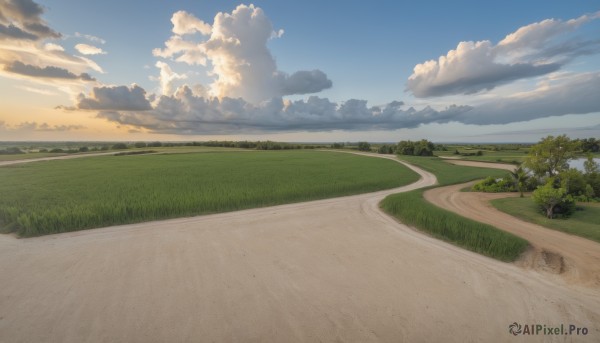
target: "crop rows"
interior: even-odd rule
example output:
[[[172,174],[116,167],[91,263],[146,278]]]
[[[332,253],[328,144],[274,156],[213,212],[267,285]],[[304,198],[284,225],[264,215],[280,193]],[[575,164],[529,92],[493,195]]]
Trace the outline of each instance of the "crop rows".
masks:
[[[309,151],[274,151],[270,152],[232,152],[164,155],[110,156],[33,163],[0,168],[0,227],[5,231],[13,231],[22,236],[32,236],[159,219],[214,213],[361,193],[396,187],[416,181],[419,176],[399,164],[388,160],[345,154]]]

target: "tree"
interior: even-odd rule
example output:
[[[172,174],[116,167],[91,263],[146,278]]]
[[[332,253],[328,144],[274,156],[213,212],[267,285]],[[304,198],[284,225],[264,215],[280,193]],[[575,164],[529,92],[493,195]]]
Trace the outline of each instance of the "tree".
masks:
[[[571,140],[565,134],[557,137],[549,136],[543,139],[537,144],[533,146],[525,160],[524,165],[528,169],[532,170],[535,175],[539,177],[553,177],[569,168],[568,160],[574,158],[580,142]]]
[[[533,193],[533,200],[545,210],[546,217],[551,219],[555,217],[554,216],[555,208],[562,203],[569,201],[565,188],[553,188],[553,180],[550,182],[546,183],[546,185],[538,187]]]
[[[425,139],[423,139],[417,142],[413,142],[409,140],[407,141],[401,141],[397,144],[396,153],[400,155],[428,156],[432,156],[435,148],[435,145],[431,142]]]
[[[371,149],[371,147],[369,143],[367,142],[358,142],[358,150],[361,151],[370,151]]]
[[[529,176],[525,170],[520,166],[519,167],[514,170],[515,171],[510,172],[512,178],[513,178],[516,187],[520,193],[520,197],[524,197],[524,194],[523,194],[525,186],[529,178]]]
[[[397,148],[396,150],[398,154],[403,155],[414,155],[415,148],[415,144],[411,141],[409,140],[407,141],[401,141],[397,144]]]
[[[583,195],[585,194],[587,182],[586,181],[583,174],[578,170],[573,168],[561,172],[558,176],[560,183],[560,187],[565,189],[567,194],[576,195]]]
[[[415,144],[414,156],[432,156],[435,147],[433,143],[427,140],[423,139],[416,143]]]
[[[599,165],[594,159],[592,154],[588,153],[587,155],[587,159],[584,163],[584,170],[586,174],[590,174],[597,173],[600,171],[600,167]]]

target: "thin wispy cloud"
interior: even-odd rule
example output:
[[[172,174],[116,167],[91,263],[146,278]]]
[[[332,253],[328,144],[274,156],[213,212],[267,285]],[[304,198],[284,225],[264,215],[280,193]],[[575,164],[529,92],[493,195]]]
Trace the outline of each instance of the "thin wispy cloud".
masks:
[[[106,53],[103,49],[90,45],[81,43],[76,45],[75,44],[75,49],[80,53],[86,55],[91,55],[106,54]]]

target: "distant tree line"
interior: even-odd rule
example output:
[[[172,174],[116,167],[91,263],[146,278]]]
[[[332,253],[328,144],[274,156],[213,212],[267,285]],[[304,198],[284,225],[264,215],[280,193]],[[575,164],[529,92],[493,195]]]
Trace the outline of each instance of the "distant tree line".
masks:
[[[26,153],[17,147],[10,147],[5,149],[0,150],[0,155],[9,155],[22,154]]]
[[[432,156],[435,149],[435,144],[425,139],[421,139],[423,140],[413,142],[409,140],[405,141],[400,141],[397,145],[396,152],[398,155],[421,156]]]

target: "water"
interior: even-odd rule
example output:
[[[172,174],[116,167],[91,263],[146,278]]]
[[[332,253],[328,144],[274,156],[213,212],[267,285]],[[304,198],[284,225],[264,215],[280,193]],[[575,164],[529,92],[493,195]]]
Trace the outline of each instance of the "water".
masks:
[[[569,165],[571,168],[575,168],[583,172],[584,172],[584,162],[587,161],[587,158],[577,158],[579,159],[574,159],[569,162]],[[594,162],[595,161],[600,164],[600,158],[594,158]]]

